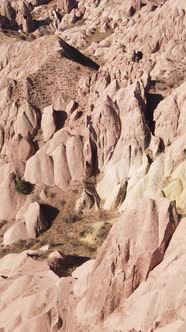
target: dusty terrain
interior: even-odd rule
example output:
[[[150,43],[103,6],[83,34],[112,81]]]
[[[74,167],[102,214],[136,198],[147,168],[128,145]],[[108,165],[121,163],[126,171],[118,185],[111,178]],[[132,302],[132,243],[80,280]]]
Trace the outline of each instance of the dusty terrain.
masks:
[[[185,310],[186,298],[186,255],[185,236],[186,218],[186,34],[186,0],[2,0],[0,4],[0,235],[0,332],[186,332]]]

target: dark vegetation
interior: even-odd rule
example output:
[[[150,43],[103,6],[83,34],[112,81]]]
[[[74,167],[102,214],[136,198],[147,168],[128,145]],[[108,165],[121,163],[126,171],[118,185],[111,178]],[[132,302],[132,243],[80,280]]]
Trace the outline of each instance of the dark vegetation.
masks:
[[[28,195],[31,194],[34,188],[34,185],[29,182],[26,182],[28,181],[17,179],[19,180],[15,180],[15,188],[17,192],[24,195]]]

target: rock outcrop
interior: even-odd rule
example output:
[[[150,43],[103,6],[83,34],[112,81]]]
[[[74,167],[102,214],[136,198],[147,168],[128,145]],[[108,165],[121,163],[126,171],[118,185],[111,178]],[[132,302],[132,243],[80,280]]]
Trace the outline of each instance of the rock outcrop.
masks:
[[[1,0],[0,5],[0,192],[1,196],[0,213],[0,329],[4,331],[85,332],[178,332],[185,331],[185,253],[186,169],[186,115],[186,46],[185,42],[186,8],[185,0],[66,0],[62,1],[34,0]],[[31,190],[19,190],[17,186],[19,182],[28,186]],[[78,266],[90,258],[88,262]]]
[[[77,1],[75,0],[64,0],[64,10],[68,13],[70,13],[72,9],[77,7]]]
[[[30,331],[36,330],[46,331],[50,328],[58,329],[62,326],[62,322],[56,315],[56,309],[57,289],[58,277],[51,271],[49,269],[48,265],[44,262],[39,263],[30,257],[31,253],[25,253],[19,254],[12,254],[8,255],[1,260],[0,275],[0,282],[4,289],[4,290],[1,294],[1,304],[0,327],[6,330],[13,330],[20,329]],[[8,313],[10,309],[13,315],[8,319]],[[21,300],[20,296],[24,293],[25,297]],[[51,323],[47,312],[50,311]],[[27,317],[32,325],[28,325]],[[9,277],[13,281],[9,282]],[[17,318],[21,316],[21,320]],[[25,308],[27,311],[27,315],[25,310]]]
[[[129,330],[133,328],[140,329],[156,326],[155,308],[149,320],[145,307],[139,311],[141,315],[137,315],[137,311],[141,305],[140,295],[144,300],[148,308],[151,304],[157,291],[159,300],[165,291],[165,287],[170,290],[172,279],[168,277],[171,266],[170,261],[181,266],[180,251],[185,256],[184,243],[181,239],[185,225],[184,219],[178,226],[178,217],[175,210],[175,206],[165,199],[157,201],[148,200],[142,201],[134,208],[125,212],[118,223],[114,225],[108,237],[99,252],[96,260],[90,260],[73,272],[72,277],[59,279],[51,272],[47,271],[47,264],[35,261],[32,257],[38,253],[32,251],[18,254],[15,261],[15,254],[9,255],[0,260],[0,284],[3,289],[3,295],[0,301],[4,315],[0,317],[1,327],[6,328],[14,328],[17,317],[21,314],[23,318],[18,322],[17,328],[21,329],[28,324],[28,318],[24,314],[23,282],[19,283],[21,277],[26,283],[27,278],[32,281],[29,285],[37,285],[39,291],[34,293],[34,299],[45,286],[44,294],[52,297],[52,302],[48,303],[45,311],[45,306],[46,297],[42,298],[39,318],[42,317],[42,326],[38,317],[37,312],[33,311],[32,301],[33,295],[29,294],[30,287],[25,290],[27,295],[27,312],[35,327],[40,326],[43,330],[46,326],[48,331],[52,330],[53,320],[49,320],[44,314],[49,306],[53,306],[55,310],[55,322],[57,330],[85,331],[89,330],[98,331],[113,331],[115,323],[124,332],[123,328]],[[160,312],[160,306],[156,303],[160,315],[164,315],[170,303],[174,298],[176,292],[171,292],[172,296],[165,297],[165,304]],[[56,260],[63,262],[66,258],[61,253],[57,252],[49,255],[49,266]],[[16,303],[20,303],[16,310],[12,312],[11,319],[5,320],[6,314]],[[7,291],[16,284],[20,285],[16,294]],[[161,317],[161,324],[167,324],[166,316]],[[180,276],[180,291],[184,279]],[[148,289],[153,289],[152,295],[148,296]],[[159,287],[154,286],[157,276]],[[37,282],[37,275],[44,281]],[[184,297],[183,291],[181,293],[180,302]],[[179,238],[180,246],[175,249]],[[11,304],[11,297],[14,296],[13,304]],[[159,278],[159,270],[163,272]],[[144,204],[148,209],[143,210]],[[178,326],[175,320],[173,325]],[[174,258],[177,253],[177,259]],[[130,318],[136,316],[136,319]]]
[[[95,70],[97,70],[99,69],[99,65],[92,60],[86,56],[84,55],[75,48],[67,43],[62,39],[60,37],[59,42],[60,48],[60,52],[67,58],[71,60],[81,64],[85,66],[89,67]]]
[[[122,302],[131,296],[143,281],[147,279],[150,273],[163,259],[166,250],[172,236],[178,224],[178,218],[176,214],[174,206],[171,206],[169,202],[163,199],[159,201],[141,201],[134,209],[125,212],[118,223],[114,226],[107,239],[100,250],[96,260],[91,274],[89,278],[87,291],[77,307],[77,315],[80,320],[89,321],[90,319],[96,323],[97,319],[104,320],[119,306],[122,297]]]
[[[33,239],[37,237],[42,233],[48,229],[51,224],[51,222],[50,218],[47,214],[45,207],[45,206],[41,205],[37,202],[34,202],[22,207],[18,212],[16,216],[17,222],[17,223],[7,230],[4,234],[4,245],[10,245],[19,241],[29,239]]]

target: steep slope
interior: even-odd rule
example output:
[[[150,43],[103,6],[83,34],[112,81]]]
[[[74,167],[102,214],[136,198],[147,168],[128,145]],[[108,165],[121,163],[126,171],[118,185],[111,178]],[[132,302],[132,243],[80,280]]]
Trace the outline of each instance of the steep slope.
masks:
[[[186,4],[184,0],[150,0],[124,1],[118,0],[11,1],[5,0],[0,3],[0,196],[0,329],[5,332],[20,331],[81,332],[181,332],[185,331],[185,248],[184,241],[186,201],[185,195],[186,173],[186,136],[185,132],[186,82]]]

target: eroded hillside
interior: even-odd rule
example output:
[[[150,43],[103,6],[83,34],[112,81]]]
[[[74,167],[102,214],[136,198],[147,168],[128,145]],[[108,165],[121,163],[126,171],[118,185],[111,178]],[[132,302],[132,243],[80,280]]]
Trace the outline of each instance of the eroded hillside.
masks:
[[[2,0],[0,6],[0,193],[0,330],[7,332],[39,331],[62,332],[185,332],[185,267],[186,258],[185,235],[186,191],[186,112],[186,4],[184,0],[52,0]]]

